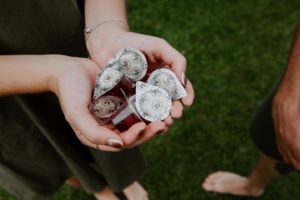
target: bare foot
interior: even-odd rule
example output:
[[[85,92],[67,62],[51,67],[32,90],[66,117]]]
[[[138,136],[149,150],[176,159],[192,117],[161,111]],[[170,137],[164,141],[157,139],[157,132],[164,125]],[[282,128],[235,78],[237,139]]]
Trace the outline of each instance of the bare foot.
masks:
[[[124,189],[123,191],[125,195],[128,200],[148,200],[148,194],[147,192],[140,183],[136,181],[137,182],[135,182]]]
[[[112,192],[110,188],[106,187],[104,189],[96,193],[94,193],[95,198],[98,200],[119,200],[119,198]]]
[[[203,189],[206,191],[211,192],[215,192],[219,193],[236,195],[245,196],[250,196],[257,197],[262,195],[264,191],[264,188],[258,188],[250,184],[249,179],[233,173],[219,171],[221,172],[216,172],[209,175],[206,179],[202,185]]]

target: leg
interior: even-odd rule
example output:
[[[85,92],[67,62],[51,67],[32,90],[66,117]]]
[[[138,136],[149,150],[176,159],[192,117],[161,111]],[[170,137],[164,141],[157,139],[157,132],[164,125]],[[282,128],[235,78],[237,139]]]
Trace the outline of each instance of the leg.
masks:
[[[101,171],[105,176],[107,183],[113,191],[118,192],[123,192],[128,200],[148,200],[148,195],[146,191],[137,181],[138,178],[142,173],[145,167],[144,159],[141,151],[137,147],[132,149],[127,149],[117,153],[105,152],[100,152],[93,150],[90,150],[94,158],[96,163],[101,167]]]
[[[140,183],[136,181],[124,189],[123,192],[127,198],[129,200],[148,200],[148,194],[147,192]]]
[[[109,187],[105,187],[104,189],[98,192],[94,193],[94,197],[98,200],[119,200],[119,199],[112,191]]]
[[[123,191],[124,194],[128,200],[148,200],[148,194],[147,192],[140,183],[137,181],[126,187]],[[97,200],[118,200],[119,198],[112,192],[110,188],[106,187],[105,189],[101,191],[94,194]]]
[[[68,178],[65,182],[66,185],[79,189],[81,189],[81,185],[80,182],[76,177],[72,176],[73,177]]]
[[[264,155],[262,155],[257,164],[255,168],[252,172],[249,177],[243,177],[237,174],[232,173],[228,172],[217,172],[213,173],[207,177],[202,186],[204,190],[211,192],[223,193],[235,195],[252,196],[256,197],[262,195],[266,187],[274,180],[279,177],[281,172],[277,168],[278,162]]]
[[[95,193],[94,192],[94,197],[98,200],[119,200],[119,198],[112,192],[110,188],[106,187],[104,189]],[[69,178],[65,181],[65,184],[75,188],[81,189],[81,185],[79,180],[75,177],[74,176]]]

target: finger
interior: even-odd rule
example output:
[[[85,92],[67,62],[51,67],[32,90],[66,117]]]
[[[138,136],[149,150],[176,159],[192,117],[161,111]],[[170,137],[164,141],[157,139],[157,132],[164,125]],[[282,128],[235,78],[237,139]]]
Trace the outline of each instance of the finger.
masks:
[[[81,133],[78,133],[76,134],[78,138],[81,142],[83,144],[87,146],[95,149],[99,151],[104,151],[117,152],[122,150],[118,148],[114,148],[106,145],[94,144],[87,140]]]
[[[95,148],[99,151],[103,151],[118,152],[122,150],[122,149],[115,148],[105,145],[99,145]]]
[[[83,144],[87,146],[92,148],[96,148],[96,144],[93,143],[86,139],[79,130],[74,130],[75,134],[82,144]]]
[[[154,44],[153,54],[157,60],[162,60],[166,65],[170,66],[176,75],[177,75],[179,79],[180,81],[183,75],[181,74],[185,74],[187,62],[185,57],[179,52],[169,44],[169,43],[162,39],[158,39],[158,40],[157,44]]]
[[[98,46],[94,47],[92,52],[90,52],[90,56],[92,60],[96,63],[103,69],[108,62],[114,55],[117,52],[115,52],[111,49],[110,48],[105,50],[106,51],[99,51],[100,47],[96,47]]]
[[[142,51],[146,57],[146,58],[148,62],[148,67],[149,69],[153,69],[158,68],[161,64],[157,58],[155,58],[155,57],[149,49],[145,50],[142,50]]]
[[[147,126],[141,138],[131,145],[130,148],[131,148],[138,145],[142,144],[148,141],[154,137],[156,135],[164,130],[166,126],[165,125],[162,121],[154,121],[156,122],[152,122],[148,125]]]
[[[143,122],[139,122],[130,127],[127,131],[121,133],[120,135],[124,144],[124,147],[131,146],[140,136],[141,138],[141,132],[142,134],[146,127],[146,124]]]
[[[187,82],[187,83],[185,88],[187,92],[187,95],[183,98],[182,99],[183,104],[186,106],[191,106],[193,103],[195,95],[192,84],[191,83],[188,79]]]
[[[164,130],[162,132],[163,134],[167,134],[169,127],[167,125]]]
[[[179,119],[182,115],[183,106],[181,102],[178,100],[177,100],[173,102],[172,110],[171,111],[171,116],[176,119]]]
[[[167,125],[165,126],[169,126],[172,125],[173,121],[172,117],[170,116],[168,116],[164,121],[164,123]]]
[[[86,110],[78,111],[74,114],[72,115],[70,124],[75,127],[75,130],[79,130],[84,137],[89,141],[94,144],[108,145],[117,148],[122,148],[124,145],[120,136],[116,133],[111,130],[104,127],[100,126],[92,116],[88,110],[87,108]]]
[[[89,147],[93,148],[97,150],[105,151],[116,152],[120,151],[122,149],[116,148],[115,148],[105,145],[94,144],[89,141],[77,130],[78,131],[74,131],[76,135],[81,142],[83,144]]]
[[[112,129],[115,133],[120,134],[122,133],[117,129],[115,128],[113,129]]]
[[[109,123],[102,126],[106,128],[108,129],[113,130],[116,128],[114,124],[113,123]]]

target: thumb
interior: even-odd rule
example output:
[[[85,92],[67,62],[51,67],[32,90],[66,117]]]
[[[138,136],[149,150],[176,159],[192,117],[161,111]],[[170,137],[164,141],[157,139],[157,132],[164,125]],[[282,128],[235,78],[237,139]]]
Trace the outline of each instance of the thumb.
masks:
[[[67,121],[71,121],[71,125],[74,130],[77,130],[77,133],[80,133],[85,139],[89,141],[89,145],[90,143],[95,144],[91,147],[95,148],[96,145],[105,145],[110,146],[116,148],[122,148],[124,145],[119,135],[113,131],[109,129],[99,125],[89,112],[87,108],[86,110],[79,112],[79,111],[70,119]]]
[[[161,60],[167,65],[171,67],[174,72],[177,76],[180,81],[181,81],[183,85],[185,85],[186,79],[185,77],[187,62],[186,58],[179,52],[169,44],[169,43],[162,39],[158,39],[157,43],[152,51],[154,53],[154,57],[157,59]]]

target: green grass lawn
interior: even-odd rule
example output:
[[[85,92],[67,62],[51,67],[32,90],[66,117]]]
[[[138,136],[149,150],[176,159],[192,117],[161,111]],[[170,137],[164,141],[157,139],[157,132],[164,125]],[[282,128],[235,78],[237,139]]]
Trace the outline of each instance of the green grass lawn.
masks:
[[[186,56],[188,60],[188,77],[193,83],[196,93],[196,98],[193,106],[186,109],[183,117],[174,124],[167,135],[158,136],[150,142],[142,146],[149,166],[139,181],[148,189],[151,199],[158,200],[207,200],[211,199],[226,200],[243,198],[207,193],[200,188],[201,183],[208,174],[216,170],[228,170],[247,175],[254,165],[259,154],[249,139],[247,132],[249,122],[264,96],[280,76],[285,66],[296,25],[300,16],[300,5],[299,0],[259,0],[255,1],[219,0],[134,0],[128,1],[129,21],[133,31],[139,32],[164,38]],[[300,176],[296,172],[271,185],[261,199],[266,200],[296,200],[300,195]],[[63,186],[53,197],[52,200],[86,200],[90,197],[83,192]],[[15,199],[2,190],[0,194],[0,199],[9,200]]]

